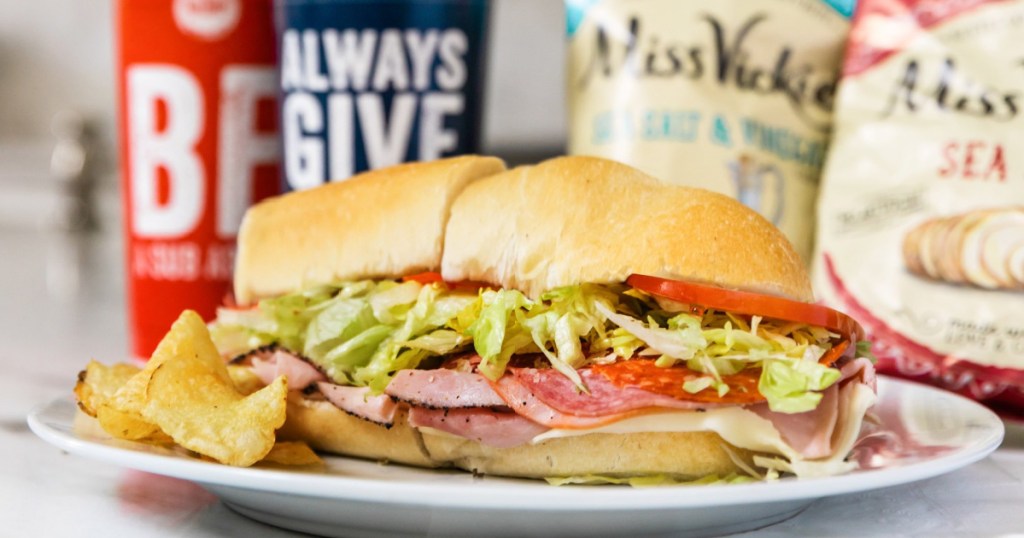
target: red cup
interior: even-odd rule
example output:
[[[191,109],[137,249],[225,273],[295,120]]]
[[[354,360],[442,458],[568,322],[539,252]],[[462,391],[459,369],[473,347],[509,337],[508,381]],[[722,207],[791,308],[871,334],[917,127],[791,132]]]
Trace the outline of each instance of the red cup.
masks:
[[[277,137],[275,45],[270,0],[119,0],[117,19],[119,42],[118,75],[124,215],[127,248],[128,320],[132,354],[146,360],[183,309],[193,309],[210,320],[217,306],[230,299],[236,234],[246,207],[279,190],[279,142]]]

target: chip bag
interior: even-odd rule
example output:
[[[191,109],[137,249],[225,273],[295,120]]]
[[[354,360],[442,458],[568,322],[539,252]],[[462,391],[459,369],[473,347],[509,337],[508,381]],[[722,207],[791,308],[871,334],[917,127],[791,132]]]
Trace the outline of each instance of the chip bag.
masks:
[[[733,196],[771,221],[786,234],[806,261],[811,253],[815,199],[832,123],[832,111],[843,47],[848,30],[852,0],[720,0],[713,2],[687,2],[676,0],[566,0],[569,49],[567,80],[569,107],[569,153],[614,158],[669,182],[700,187]]]
[[[857,317],[869,334],[882,372],[939,385],[1012,412],[1024,411],[1024,179],[1024,94],[1024,39],[1024,1],[939,2],[919,0],[862,0],[857,9],[836,107],[836,127],[819,203],[818,246],[813,268],[815,288],[826,302]]]

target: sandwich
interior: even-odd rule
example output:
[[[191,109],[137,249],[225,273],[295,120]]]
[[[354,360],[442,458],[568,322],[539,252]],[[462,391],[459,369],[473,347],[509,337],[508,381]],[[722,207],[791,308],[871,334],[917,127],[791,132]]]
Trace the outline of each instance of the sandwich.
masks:
[[[565,157],[507,170],[498,158],[467,156],[376,170],[342,182],[267,200],[248,210],[240,230],[233,305],[221,309],[209,328],[220,354],[267,385],[283,376],[288,384],[287,418],[277,437],[305,441],[319,451],[423,467],[453,467],[482,474],[550,479],[553,483],[721,480],[794,474],[800,477],[839,474],[857,467],[850,457],[865,415],[875,401],[874,370],[858,323],[841,313],[815,304],[804,265],[784,236],[767,221],[731,198],[699,189],[663,184],[628,166],[594,157]]]

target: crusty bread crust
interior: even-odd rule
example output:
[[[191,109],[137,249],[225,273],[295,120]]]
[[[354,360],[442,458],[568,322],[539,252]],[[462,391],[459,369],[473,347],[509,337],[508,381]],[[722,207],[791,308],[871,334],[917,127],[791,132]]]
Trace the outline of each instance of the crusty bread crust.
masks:
[[[682,478],[698,478],[713,474],[721,476],[743,472],[732,460],[724,447],[728,446],[734,454],[750,462],[751,452],[730,446],[714,432],[607,434],[598,433],[580,436],[550,439],[535,445],[528,444],[510,448],[496,448],[447,434],[419,430],[408,425],[405,411],[398,411],[395,424],[389,429],[345,413],[326,401],[309,399],[296,391],[290,394],[286,425],[279,431],[279,438],[305,440],[315,449],[336,454],[424,467],[454,467],[483,474],[536,478],[577,476],[591,474],[625,477],[664,474]]]
[[[470,182],[505,170],[504,163],[495,157],[464,156],[424,163],[410,163],[360,174],[344,181],[269,199],[249,209],[244,218],[239,234],[234,283],[236,301],[242,306],[262,297],[273,296],[336,280],[396,276],[440,268],[444,229],[453,200]]]
[[[724,447],[729,445],[714,432],[660,432],[623,434],[595,433],[581,436],[554,438],[535,444],[529,444],[508,448],[493,448],[465,438],[422,432],[424,445],[433,459],[474,473],[532,478],[596,475],[625,477],[663,474],[681,478],[694,479],[711,475],[726,476],[732,473],[744,473],[729,456]],[[748,451],[729,446],[734,453],[750,460]]]
[[[784,235],[761,216],[729,197],[699,189],[663,184],[635,169],[613,161],[590,157],[559,157],[532,167],[520,167],[471,184],[455,201],[447,228],[442,274],[447,281],[474,280],[519,289],[533,298],[552,288],[584,282],[605,283],[624,281],[633,272],[771,294],[803,301],[814,299],[804,264]]]
[[[423,467],[435,467],[439,465],[431,458],[423,447],[419,433],[407,424],[404,411],[400,410],[396,416],[396,423],[390,428],[348,414],[327,401],[310,399],[299,392],[290,392],[289,396],[286,423],[278,432],[279,439],[305,440],[315,449],[333,453],[375,460],[381,460]]]

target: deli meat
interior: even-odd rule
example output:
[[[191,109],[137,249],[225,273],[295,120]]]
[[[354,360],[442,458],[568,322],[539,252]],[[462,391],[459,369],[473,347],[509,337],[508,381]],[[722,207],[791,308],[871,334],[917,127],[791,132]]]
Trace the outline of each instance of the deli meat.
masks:
[[[847,362],[841,366],[841,380],[824,391],[821,402],[814,410],[803,413],[791,414],[772,412],[766,403],[748,407],[749,410],[770,421],[786,442],[806,458],[812,459],[830,456],[834,450],[834,435],[840,416],[841,399],[848,391],[842,390],[850,383],[863,383],[875,391],[876,378],[875,367],[868,358],[857,358]]]
[[[771,411],[766,403],[748,407],[749,410],[770,421],[786,443],[806,458],[810,459],[827,457],[832,454],[832,438],[837,424],[839,408],[839,382],[824,391],[818,406],[813,410],[802,413],[788,414]]]
[[[528,443],[535,437],[549,429],[513,412],[481,408],[429,409],[421,407],[411,407],[409,414],[409,424],[415,427],[429,427],[490,446],[500,448],[508,448]]]
[[[852,378],[857,377],[874,391],[877,389],[877,377],[874,364],[867,358],[861,357],[853,360],[841,366],[841,383],[846,381]]]
[[[655,407],[686,410],[703,409],[716,406],[712,403],[687,401],[633,387],[618,387],[604,376],[585,368],[578,371],[589,392],[583,392],[577,389],[571,380],[554,369],[512,368],[511,373],[515,380],[545,404],[558,411],[584,417],[602,417],[630,412],[642,409]]]
[[[266,384],[270,384],[273,380],[282,375],[286,375],[289,390],[301,390],[315,382],[327,380],[326,376],[305,360],[285,350],[277,349],[265,359],[255,354],[251,359],[251,367],[258,377]]]
[[[516,380],[515,376],[507,374],[493,384],[495,389],[509,407],[519,414],[535,422],[549,427],[566,428],[584,428],[600,426],[619,419],[623,418],[623,415],[615,415],[604,417],[581,417],[558,411],[542,401],[523,384]]]
[[[505,403],[493,389],[487,379],[479,374],[448,369],[435,369],[431,370],[402,370],[396,374],[385,390],[387,394],[399,400],[417,406],[431,408],[505,407]]]
[[[619,387],[603,375],[588,368],[578,370],[589,392],[579,391],[570,379],[553,369],[513,368],[497,381],[491,382],[479,373],[451,369],[403,370],[397,373],[384,394],[373,396],[367,387],[341,386],[326,382],[317,383],[318,388],[334,405],[351,414],[385,425],[393,424],[395,411],[399,405],[410,405],[409,422],[413,427],[428,427],[490,446],[504,448],[525,444],[549,429],[588,429],[606,425],[636,414],[668,410],[700,411],[729,404],[683,400],[633,387]],[[776,413],[763,403],[745,407],[773,424],[787,443],[808,459],[827,457],[833,453],[833,440],[840,414],[840,386],[850,383],[875,384],[874,366],[867,359],[853,359],[841,366],[842,380],[823,392],[822,399],[816,410],[798,414]]]
[[[394,422],[394,417],[398,404],[387,394],[371,395],[369,387],[344,386],[326,382],[318,382],[317,387],[330,402],[340,409],[355,416],[390,427]]]
[[[511,408],[518,414],[538,423],[550,428],[571,429],[585,429],[604,425],[625,418],[628,414],[623,413],[600,416],[581,416],[557,410],[536,396],[529,387],[519,381],[514,375],[507,374],[492,384],[496,391]]]

